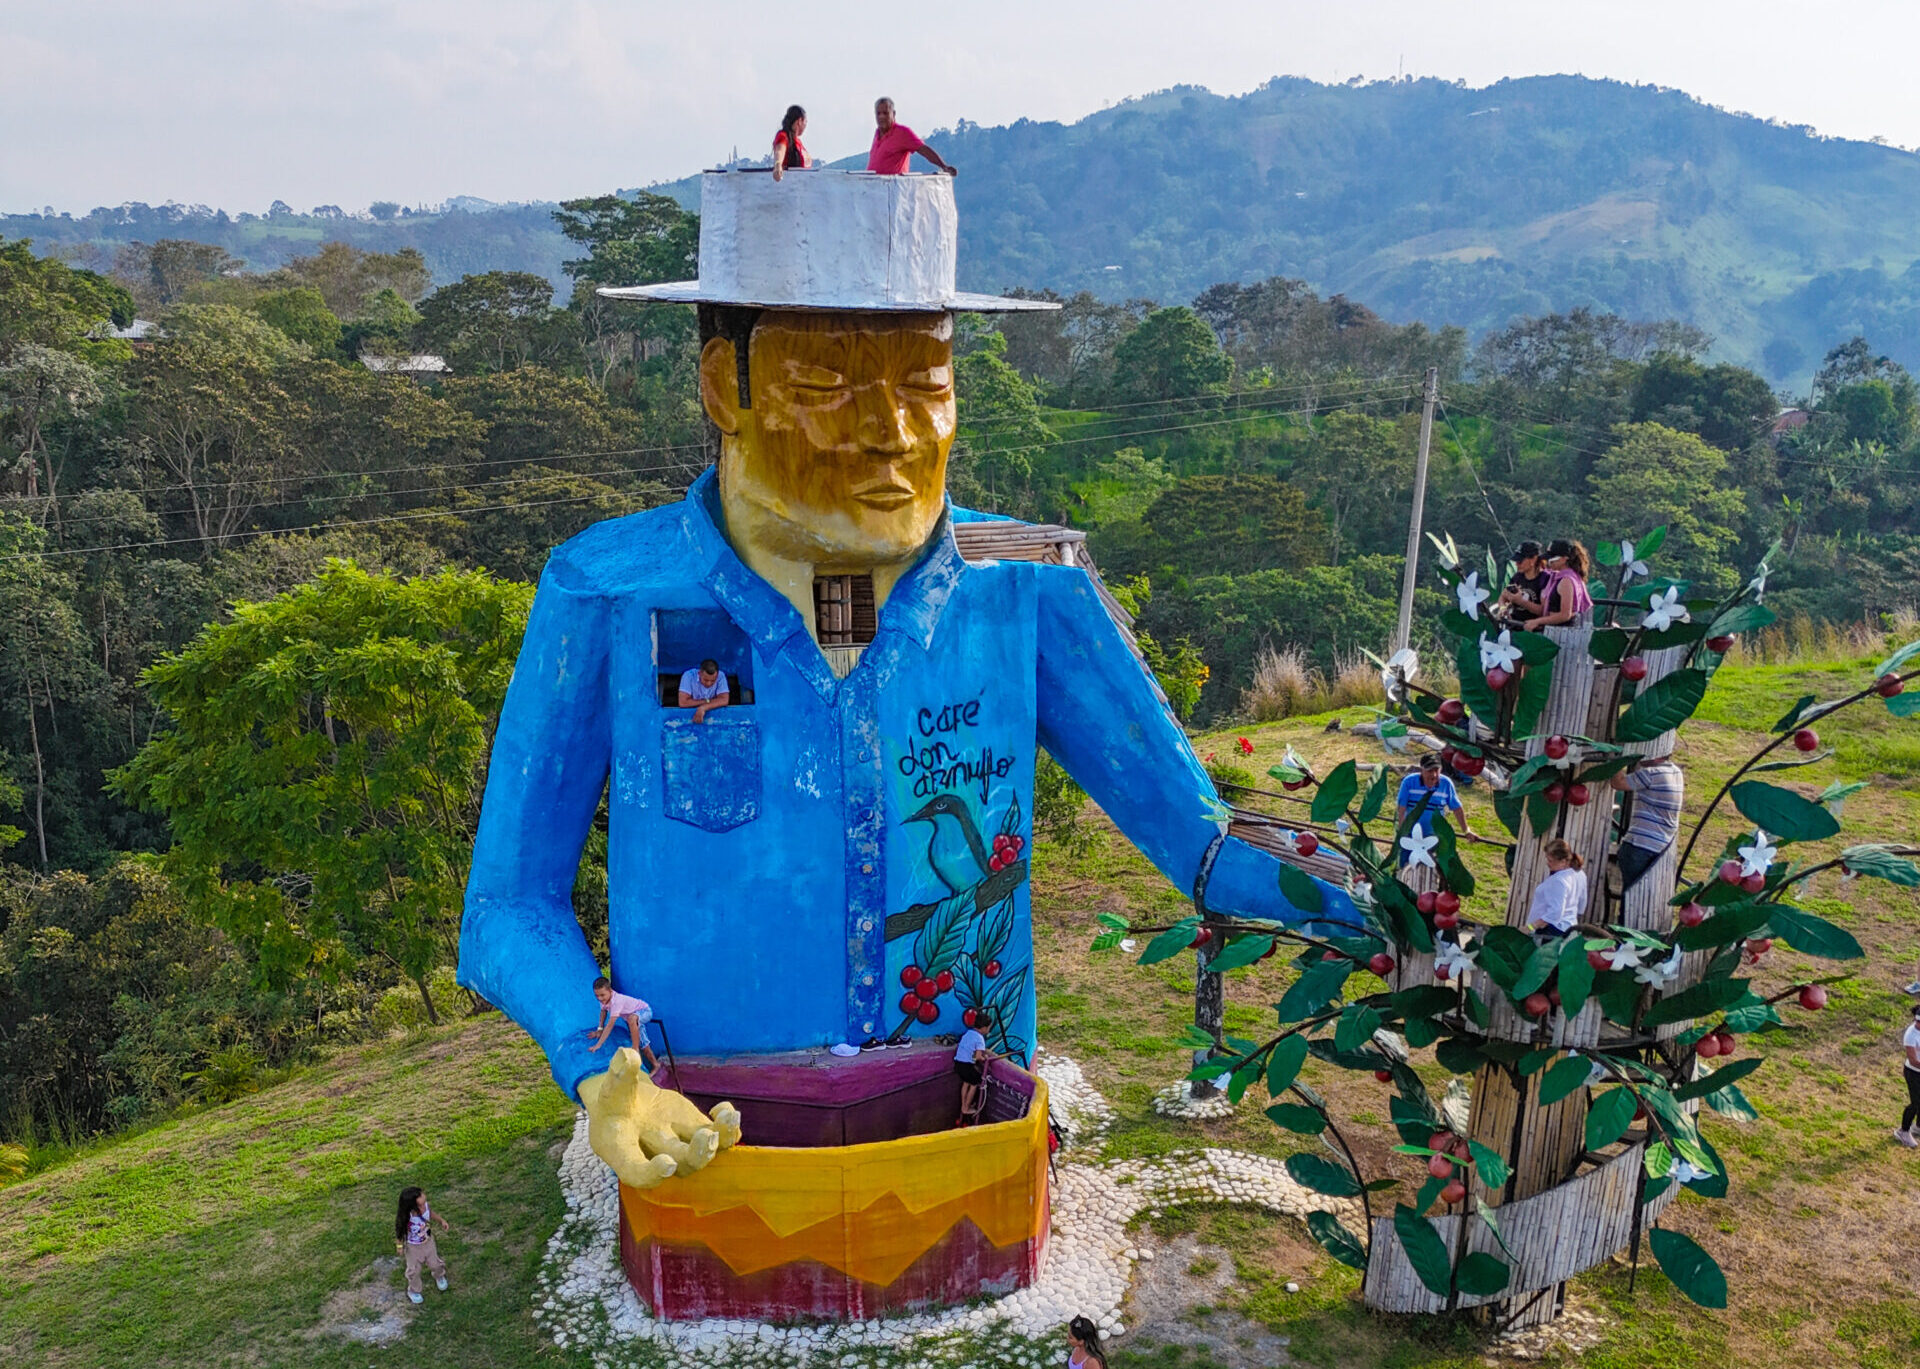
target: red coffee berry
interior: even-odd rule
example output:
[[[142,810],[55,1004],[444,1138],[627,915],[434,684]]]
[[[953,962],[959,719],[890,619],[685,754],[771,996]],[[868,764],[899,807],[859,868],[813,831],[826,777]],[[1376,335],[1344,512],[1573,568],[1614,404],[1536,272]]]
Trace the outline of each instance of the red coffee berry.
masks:
[[[937,1004],[932,1002],[925,1002],[920,1005],[917,1015],[920,1022],[924,1024],[930,1024],[938,1019],[940,1010]]]
[[[1819,745],[1819,739],[1817,734],[1812,728],[1801,728],[1794,733],[1793,740],[1795,748],[1804,753],[1811,752],[1817,749]]]
[[[1457,894],[1449,890],[1441,890],[1435,896],[1435,908],[1438,912],[1450,915],[1457,914],[1461,905],[1461,900]]]
[[[1189,944],[1189,948],[1198,949],[1203,947],[1210,943],[1213,938],[1213,931],[1210,927],[1203,925],[1196,929],[1195,935]]]
[[[1435,912],[1432,925],[1441,930],[1451,930],[1457,927],[1461,920],[1457,913]]]
[[[1637,682],[1645,678],[1648,673],[1648,665],[1644,658],[1639,656],[1631,656],[1622,661],[1620,666],[1621,674],[1629,681]]]
[[[1302,856],[1311,856],[1318,850],[1319,841],[1316,835],[1310,832],[1303,832],[1296,839],[1296,852]]]
[[[1809,1011],[1820,1011],[1827,1005],[1828,997],[1827,989],[1822,985],[1806,985],[1799,993],[1798,1000],[1802,1008]]]
[[[1451,1152],[1457,1138],[1450,1130],[1441,1130],[1430,1135],[1427,1142],[1427,1148],[1432,1151],[1441,1152]]]
[[[1590,800],[1590,789],[1585,783],[1576,782],[1567,789],[1567,801],[1573,806],[1583,806]]]
[[[1763,956],[1769,952],[1773,943],[1770,938],[1750,939],[1747,943],[1747,949],[1750,954],[1756,957]]]
[[[1453,1180],[1445,1185],[1439,1195],[1441,1202],[1449,1206],[1457,1204],[1464,1200],[1467,1192],[1466,1186],[1457,1180]]]
[[[1719,1043],[1717,1037],[1710,1032],[1695,1043],[1696,1054],[1702,1058],[1713,1058],[1719,1055]]]
[[[1891,698],[1901,693],[1904,688],[1904,683],[1899,677],[1889,674],[1880,677],[1875,686],[1877,693],[1884,698]]]
[[[1742,876],[1740,886],[1743,891],[1751,894],[1760,892],[1765,888],[1766,880],[1764,875],[1758,872]]]
[[[1512,674],[1504,668],[1496,667],[1486,672],[1486,682],[1489,687],[1496,692],[1503,690],[1511,680]]]
[[[1569,750],[1569,744],[1565,736],[1555,735],[1549,737],[1544,744],[1543,749],[1546,756],[1552,760],[1559,760],[1565,758]]]
[[[1698,926],[1706,920],[1709,914],[1707,908],[1696,902],[1689,902],[1678,912],[1677,919],[1682,926],[1689,927]]]
[[[1563,802],[1567,796],[1567,788],[1562,782],[1556,781],[1549,784],[1544,791],[1544,796],[1549,803],[1557,805]]]
[[[1709,650],[1722,654],[1726,653],[1734,643],[1734,635],[1721,634],[1708,638],[1706,644]]]
[[[1455,1166],[1452,1159],[1444,1155],[1435,1155],[1430,1158],[1428,1165],[1429,1173],[1436,1178],[1446,1179],[1452,1176]]]
[[[962,1014],[962,1024],[970,1029],[976,1025],[977,1015],[977,1009],[970,1007],[964,1010]]]
[[[1722,882],[1730,884],[1738,884],[1744,876],[1744,867],[1739,860],[1729,859],[1722,862],[1718,869],[1718,877]]]
[[[1368,969],[1377,976],[1384,978],[1392,972],[1396,961],[1383,951],[1372,956],[1368,963]]]
[[[1436,911],[1437,903],[1437,894],[1433,891],[1421,891],[1416,898],[1416,908],[1423,914],[1431,914]]]
[[[902,1012],[909,1014],[917,1013],[921,1000],[917,993],[909,992],[900,999],[899,1005]]]
[[[1587,959],[1590,966],[1597,971],[1611,970],[1612,966],[1607,952],[1599,950],[1588,950]]]
[[[1002,967],[999,960],[995,959],[987,962],[982,969],[983,974],[989,978],[996,978],[1001,971]]]
[[[1443,701],[1438,707],[1435,715],[1438,721],[1449,726],[1458,724],[1465,716],[1464,704],[1458,698],[1450,698]]]
[[[954,975],[949,971],[941,971],[937,978],[938,991],[943,994],[951,990],[954,983]]]
[[[1393,1079],[1393,1075],[1391,1071],[1386,1069],[1378,1069],[1373,1072],[1376,1080],[1383,1083],[1391,1082]]]
[[[1536,991],[1525,998],[1522,1005],[1523,1010],[1527,1015],[1538,1018],[1546,1016],[1552,1004],[1544,993]]]
[[[903,986],[911,988],[922,978],[922,971],[915,965],[909,964],[900,971],[900,981]]]
[[[914,987],[915,994],[922,1000],[934,1000],[941,992],[937,979],[923,976]]]

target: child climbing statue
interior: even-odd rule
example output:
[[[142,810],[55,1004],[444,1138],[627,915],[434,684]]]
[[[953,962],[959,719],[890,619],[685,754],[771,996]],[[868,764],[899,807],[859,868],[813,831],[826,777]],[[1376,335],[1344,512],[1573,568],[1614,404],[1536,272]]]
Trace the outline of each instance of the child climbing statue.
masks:
[[[408,1297],[413,1304],[420,1304],[423,1300],[420,1271],[423,1265],[433,1273],[437,1290],[445,1292],[448,1287],[445,1264],[438,1252],[431,1226],[436,1220],[444,1233],[451,1230],[445,1218],[434,1215],[422,1188],[409,1186],[400,1192],[395,1225],[396,1247],[404,1256]]]
[[[607,977],[595,978],[593,989],[602,1009],[599,1023],[595,1026],[598,1034],[591,1048],[594,1054],[605,1045],[616,1024],[624,1020],[629,1028],[633,1047],[641,1053],[649,1071],[658,1069],[658,1061],[650,1046],[644,1027],[653,1020],[650,1005],[643,1000],[616,992]]]
[[[971,1124],[980,1106],[984,1067],[987,1062],[1000,1057],[987,1048],[984,1032],[993,1026],[993,1016],[987,1008],[978,1008],[975,1013],[972,1026],[967,1028],[960,1038],[955,1051],[953,1069],[961,1081],[961,1111],[957,1125],[964,1127]]]

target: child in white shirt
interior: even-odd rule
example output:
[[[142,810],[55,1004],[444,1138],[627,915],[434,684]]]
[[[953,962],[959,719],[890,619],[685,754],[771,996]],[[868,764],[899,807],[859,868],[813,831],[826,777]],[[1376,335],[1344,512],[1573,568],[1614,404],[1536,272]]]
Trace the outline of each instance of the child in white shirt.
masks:
[[[602,1009],[596,1029],[599,1033],[591,1048],[594,1053],[604,1046],[616,1023],[624,1020],[628,1025],[633,1045],[641,1054],[649,1071],[656,1070],[658,1063],[643,1028],[653,1020],[650,1005],[643,1000],[615,992],[609,979],[603,976],[594,981],[593,989]]]

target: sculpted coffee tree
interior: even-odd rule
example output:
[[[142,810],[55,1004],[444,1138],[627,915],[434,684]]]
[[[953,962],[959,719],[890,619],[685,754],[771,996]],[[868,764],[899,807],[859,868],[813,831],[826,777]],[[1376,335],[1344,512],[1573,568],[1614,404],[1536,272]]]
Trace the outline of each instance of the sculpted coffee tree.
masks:
[[[1686,583],[1650,578],[1645,562],[1664,537],[1659,528],[1639,543],[1603,544],[1598,559],[1617,570],[1597,627],[1590,613],[1543,632],[1508,631],[1483,611],[1490,591],[1444,542],[1441,573],[1459,604],[1444,616],[1462,687],[1445,699],[1416,685],[1417,658],[1403,651],[1382,667],[1394,716],[1382,722],[1383,740],[1401,749],[1410,728],[1441,738],[1459,773],[1505,772],[1493,805],[1513,838],[1505,897],[1475,882],[1445,821],[1422,835],[1414,812],[1396,828],[1389,768],[1344,762],[1320,777],[1292,752],[1270,772],[1290,790],[1314,785],[1309,828],[1292,836],[1294,859],[1340,852],[1351,865],[1354,914],[1333,917],[1315,880],[1288,864],[1278,876],[1289,903],[1322,917],[1298,927],[1215,915],[1206,907],[1151,939],[1139,960],[1149,965],[1195,949],[1206,971],[1227,972],[1294,946],[1299,975],[1276,1006],[1278,1030],[1264,1042],[1191,1032],[1204,1057],[1189,1078],[1222,1082],[1234,1102],[1264,1086],[1276,1125],[1329,1144],[1287,1161],[1294,1179],[1327,1197],[1359,1200],[1367,1222],[1360,1232],[1324,1211],[1308,1224],[1332,1257],[1365,1272],[1364,1300],[1379,1310],[1440,1312],[1479,1306],[1505,1326],[1550,1320],[1563,1306],[1565,1280],[1645,1237],[1674,1286],[1703,1306],[1725,1307],[1727,1283],[1714,1257],[1686,1235],[1657,1225],[1679,1188],[1724,1197],[1729,1172],[1697,1124],[1702,1106],[1734,1118],[1756,1117],[1739,1084],[1765,1060],[1749,1047],[1782,1025],[1781,1006],[1820,1010],[1836,973],[1763,995],[1748,975],[1777,942],[1828,962],[1862,957],[1853,935],[1795,903],[1809,879],[1826,870],[1920,886],[1913,847],[1863,843],[1834,850],[1842,799],[1863,786],[1834,784],[1811,797],[1770,777],[1827,758],[1813,724],[1845,708],[1875,704],[1904,719],[1920,711],[1920,692],[1905,693],[1920,642],[1901,648],[1843,698],[1793,700],[1758,751],[1735,769],[1698,818],[1624,894],[1608,886],[1615,833],[1609,779],[1644,757],[1666,756],[1737,637],[1774,621],[1762,602],[1767,566],[1726,599],[1688,599]],[[1299,1077],[1308,1057],[1390,1082],[1398,1151],[1424,1159],[1429,1177],[1409,1201],[1396,1181],[1363,1174],[1323,1097]],[[1526,930],[1531,894],[1548,873],[1542,847],[1557,836],[1580,854],[1590,875],[1585,909],[1567,934]],[[1409,1053],[1427,1048],[1456,1079],[1436,1098],[1411,1065]],[[1700,847],[1701,832],[1730,807],[1746,824],[1716,852]],[[1106,914],[1098,951],[1134,929]]]

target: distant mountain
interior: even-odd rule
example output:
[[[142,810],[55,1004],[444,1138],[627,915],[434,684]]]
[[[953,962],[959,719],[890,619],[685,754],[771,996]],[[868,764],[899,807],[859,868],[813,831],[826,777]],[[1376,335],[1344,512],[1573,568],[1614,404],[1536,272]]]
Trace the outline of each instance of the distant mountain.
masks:
[[[1364,302],[1392,319],[1458,323],[1478,334],[1523,315],[1587,304],[1640,318],[1681,317],[1715,334],[1718,355],[1757,367],[1780,383],[1803,383],[1828,345],[1863,332],[1878,349],[1920,367],[1920,155],[1718,110],[1676,91],[1568,76],[1515,79],[1477,90],[1433,79],[1333,87],[1285,77],[1238,98],[1183,87],[1125,103],[1069,125],[1024,121],[995,129],[969,124],[927,135],[960,167],[962,285],[985,290],[1021,285],[1180,302],[1215,282],[1288,274]],[[81,219],[0,218],[0,234],[61,242],[206,235],[262,267],[332,235],[369,247],[420,246],[439,280],[495,265],[556,275],[567,248],[540,205],[370,221],[290,215],[215,226],[189,214],[167,228],[116,222],[110,210]],[[693,178],[658,188],[692,202]]]

